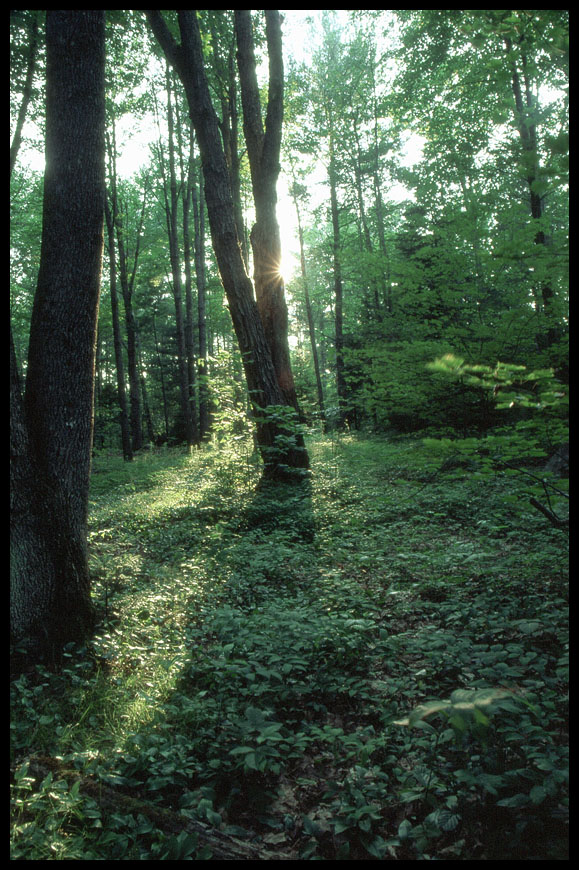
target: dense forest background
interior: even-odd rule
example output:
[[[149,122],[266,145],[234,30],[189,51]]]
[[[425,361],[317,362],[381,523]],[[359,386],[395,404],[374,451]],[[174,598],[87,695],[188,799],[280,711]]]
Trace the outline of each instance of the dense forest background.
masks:
[[[431,426],[475,433],[497,424],[506,397],[465,384],[460,365],[520,365],[531,371],[552,368],[560,382],[567,382],[567,188],[568,154],[566,13],[543,10],[513,12],[435,10],[316,15],[315,23],[287,12],[283,146],[278,218],[281,227],[292,361],[301,411],[308,425],[332,424],[377,431],[413,431]],[[107,196],[112,226],[107,236],[98,330],[94,448],[119,448],[123,414],[129,419],[131,451],[148,444],[200,443],[205,437],[240,435],[249,424],[240,357],[206,225],[199,158],[181,85],[165,61],[141,12],[114,12],[107,18]],[[16,355],[23,371],[26,366],[29,322],[38,266],[41,222],[43,106],[43,47],[39,34],[22,143],[12,177],[11,298]],[[251,274],[252,199],[236,72],[233,21],[229,13],[203,12],[207,74],[236,181],[246,259]],[[12,112],[15,121],[25,87],[34,12],[19,12],[13,18]],[[450,353],[458,360],[455,383],[427,366]],[[312,47],[307,60],[291,56],[294,43]],[[115,318],[123,353],[115,357]],[[115,262],[114,297],[111,292],[111,256]],[[267,94],[267,72],[261,63],[262,87]]]
[[[327,11],[15,10],[11,12],[11,856],[13,860],[441,860],[565,859],[568,839],[568,169],[568,10],[381,10]]]

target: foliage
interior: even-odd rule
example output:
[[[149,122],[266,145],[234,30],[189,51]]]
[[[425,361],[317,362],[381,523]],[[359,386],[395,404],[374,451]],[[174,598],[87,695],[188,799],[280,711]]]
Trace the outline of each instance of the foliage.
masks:
[[[343,291],[344,377],[350,427],[411,432],[449,420],[461,431],[482,431],[497,423],[495,403],[468,384],[452,385],[423,367],[448,352],[472,364],[495,366],[497,359],[535,371],[553,368],[562,382],[568,381],[568,13],[564,10],[369,10],[311,16],[312,57],[302,64],[293,57],[295,44],[286,38],[284,168],[300,191],[307,280],[327,406],[338,406],[335,316],[336,240]],[[149,185],[133,300],[143,384],[149,402],[150,436],[178,444],[184,437],[176,315],[172,297],[163,179],[168,179],[167,79],[141,11],[114,10],[107,13],[109,138],[114,124],[125,242],[134,251],[144,184]],[[227,420],[221,380],[237,381],[240,368],[231,324],[214,258],[207,251],[205,313],[199,314],[195,272],[189,302],[191,402],[199,410],[201,391],[193,373],[202,352],[196,318],[205,323],[209,361],[200,377],[215,388],[214,419]],[[18,359],[24,372],[30,305],[36,281],[40,227],[40,178],[18,163],[13,175],[12,264],[13,330]],[[243,199],[250,184],[243,144],[232,140],[242,114],[234,74],[232,15],[221,11],[199,13],[209,77]],[[96,422],[101,447],[116,448],[120,440],[119,415],[105,392],[117,390],[108,289],[108,266],[105,262],[99,333]],[[312,420],[318,404],[301,276],[289,280],[292,362],[303,412]],[[179,194],[201,197],[197,148],[188,175],[189,153],[184,95],[177,86],[173,96],[176,131],[173,143]],[[13,13],[12,31],[15,91],[10,111],[17,114],[29,26],[28,13]],[[519,116],[513,93],[513,70],[529,88],[527,121]],[[132,138],[147,131],[152,141],[139,148],[140,168],[124,169]],[[331,223],[328,183],[330,143],[338,225]],[[199,240],[200,216],[190,202],[189,234]],[[40,93],[35,85],[29,115],[42,122]],[[533,132],[533,147],[526,148],[520,135],[526,124]],[[259,16],[253,16],[259,53],[264,49]],[[529,210],[531,194],[541,197],[540,217]],[[167,25],[176,32],[176,15],[166,12]],[[38,133],[27,124],[25,143]],[[294,34],[290,12],[284,27]],[[236,405],[249,408],[246,394]]]
[[[140,456],[130,466],[119,457],[97,456],[93,475],[91,545],[95,601],[100,610],[101,626],[89,648],[68,650],[60,674],[34,669],[12,682],[13,859],[161,860],[208,856],[201,841],[174,836],[153,813],[155,806],[216,827],[230,836],[251,835],[281,855],[302,859],[563,858],[566,849],[567,687],[566,567],[562,535],[527,505],[525,478],[498,468],[469,470],[462,460],[484,463],[487,438],[455,440],[449,450],[419,438],[359,440],[334,433],[331,438],[309,442],[315,474],[301,485],[256,487],[259,470],[240,461],[244,448],[230,454],[209,445],[190,457],[168,450]],[[116,790],[120,802],[116,808],[58,773],[40,780],[29,772],[43,756],[57,756],[85,782]],[[136,795],[149,812],[126,811],[123,794]],[[443,465],[449,453],[459,451],[460,462]],[[496,433],[494,445],[508,443],[506,433]]]
[[[141,10],[107,10],[107,135],[116,141],[120,229],[129,264],[140,246],[132,304],[138,342],[139,386],[150,444],[128,464],[119,457],[119,410],[107,257],[104,262],[95,390],[95,427],[89,543],[98,632],[86,647],[67,646],[60,673],[34,667],[11,682],[12,860],[206,860],[211,847],[183,826],[192,820],[295,860],[545,860],[566,858],[568,791],[567,475],[548,459],[568,442],[568,12],[564,10],[425,10],[316,11],[298,40],[285,39],[285,123],[282,164],[299,194],[305,269],[329,435],[308,434],[312,472],[287,485],[264,482],[251,433],[254,422],[274,420],[283,432],[270,450],[283,458],[307,430],[286,407],[252,408],[219,272],[201,232],[204,205],[196,143],[190,159],[186,101],[177,81],[171,85]],[[41,24],[37,66],[19,158],[11,177],[11,322],[18,365],[25,376],[30,314],[37,277],[41,232],[42,175],[27,163],[42,147],[44,58]],[[232,12],[199,12],[208,77],[239,202],[242,246],[248,248],[250,181],[242,131]],[[211,431],[190,456],[176,450],[186,433],[167,223],[169,149],[173,149],[180,258],[194,273],[186,294],[190,403],[198,412],[204,387],[209,388]],[[303,420],[315,424],[319,413],[303,275],[287,281],[292,362]],[[11,126],[22,100],[33,12],[12,12]],[[343,385],[337,384],[336,278],[341,278]],[[254,15],[257,55],[264,54],[265,34]],[[190,248],[185,254],[183,207],[188,204]],[[175,127],[170,136],[167,106],[170,84]],[[119,298],[121,333],[127,335],[125,301]],[[168,28],[178,34],[176,13],[164,11]],[[296,49],[315,46],[303,63]],[[292,11],[283,27],[296,34]],[[164,811],[183,828],[167,827]],[[527,106],[517,105],[517,82]]]

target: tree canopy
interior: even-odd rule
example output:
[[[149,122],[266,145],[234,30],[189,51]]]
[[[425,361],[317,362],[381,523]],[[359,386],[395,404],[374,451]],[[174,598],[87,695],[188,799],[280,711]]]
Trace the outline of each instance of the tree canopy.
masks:
[[[294,387],[288,396],[308,424],[334,416],[336,424],[357,428],[417,428],[446,419],[448,387],[432,377],[426,365],[448,352],[488,366],[498,362],[551,368],[564,382],[567,378],[568,15],[564,10],[479,11],[406,10],[397,12],[326,13],[312,17],[286,12],[280,48],[273,48],[266,20],[257,14],[245,19],[225,11],[198,13],[204,71],[228,174],[238,238],[248,276],[255,271],[259,301],[265,268],[249,243],[267,212],[261,188],[275,113],[284,112],[280,157],[281,177],[272,176],[282,256],[293,268],[284,278]],[[165,70],[162,50],[142,12],[114,11],[107,20],[108,189],[116,224],[120,313],[128,396],[134,445],[160,440],[197,442],[208,434],[208,401],[217,415],[224,376],[235,379],[248,353],[236,340],[217,262],[208,235],[200,149],[181,80]],[[11,293],[16,354],[25,371],[28,323],[38,250],[40,211],[33,205],[42,177],[32,158],[42,124],[43,22],[35,13],[12,13],[13,224]],[[107,257],[99,326],[95,445],[112,447],[120,443],[118,356],[115,360]],[[472,415],[474,397],[455,409],[457,425],[492,425],[492,400],[479,393],[479,410]],[[173,45],[179,46],[177,14],[167,12],[160,21]],[[298,184],[304,270],[300,269],[294,201]],[[236,38],[252,48],[241,54],[238,80]],[[312,47],[306,58],[297,51],[297,37]],[[261,88],[262,109],[253,89]],[[248,403],[240,391],[239,410]]]

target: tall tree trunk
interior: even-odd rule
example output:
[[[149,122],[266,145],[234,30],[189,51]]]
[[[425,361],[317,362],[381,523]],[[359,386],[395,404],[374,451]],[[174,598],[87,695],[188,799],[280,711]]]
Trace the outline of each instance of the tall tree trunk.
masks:
[[[367,252],[370,256],[370,263],[368,283],[372,288],[373,299],[367,299],[368,317],[381,321],[382,317],[380,293],[380,281],[376,266],[376,259],[374,255],[374,249],[367,217],[363,191],[363,176],[360,139],[358,129],[358,119],[354,118],[354,136],[356,147],[356,152],[353,156],[353,165],[361,228],[360,249]]]
[[[199,422],[200,438],[202,439],[210,432],[209,397],[208,372],[207,361],[208,355],[206,309],[205,241],[205,219],[203,183],[203,172],[199,170],[199,192],[197,196],[197,187],[194,181],[192,188],[194,224],[194,248],[198,310],[198,326],[199,368],[198,373],[199,395]]]
[[[165,384],[164,370],[156,328],[156,309],[154,309],[152,318],[154,345],[159,369],[159,374],[161,389],[163,404],[164,428],[165,440],[168,440],[169,436],[169,415],[167,395]]]
[[[329,113],[329,164],[330,204],[333,235],[332,249],[333,253],[334,288],[335,322],[336,384],[339,410],[338,425],[344,427],[347,417],[346,403],[347,395],[344,367],[343,349],[344,345],[343,330],[343,289],[341,267],[339,212],[337,194],[337,175],[335,163],[334,135],[332,111],[330,106]]]
[[[147,16],[152,28],[168,59],[175,67],[184,85],[200,151],[205,181],[205,194],[213,244],[243,362],[247,384],[253,405],[258,411],[255,418],[258,442],[264,461],[266,478],[293,477],[295,469],[303,469],[309,465],[307,453],[299,443],[292,428],[293,421],[282,421],[267,410],[271,406],[282,406],[287,404],[278,382],[264,330],[253,295],[253,287],[245,269],[238,236],[228,170],[221,141],[218,121],[211,99],[204,69],[201,39],[195,11],[179,10],[178,15],[182,44],[176,43],[158,10],[147,10]]]
[[[392,299],[392,291],[390,273],[390,261],[386,243],[384,213],[384,207],[381,190],[381,182],[378,125],[379,114],[376,91],[375,70],[372,66],[373,106],[374,136],[374,157],[373,180],[375,200],[376,224],[380,251],[383,255],[385,266],[383,277],[384,304],[388,314],[392,314],[393,310]]]
[[[180,402],[185,428],[185,437],[189,449],[195,440],[188,379],[187,348],[185,329],[185,318],[183,308],[183,291],[181,275],[181,259],[179,245],[178,222],[178,205],[179,197],[175,167],[174,121],[169,70],[169,64],[167,63],[166,79],[167,83],[168,143],[169,169],[169,197],[165,188],[165,202],[167,221],[176,325]]]
[[[319,359],[315,334],[315,328],[309,291],[307,275],[303,233],[299,203],[294,181],[294,187],[292,193],[296,213],[298,228],[298,234],[300,249],[300,261],[308,325],[316,383],[320,418],[321,423],[324,430],[326,426],[326,418],[325,414],[323,390],[320,371]]]
[[[107,135],[107,145],[111,191],[111,215],[117,238],[119,275],[124,304],[127,341],[127,363],[130,403],[130,425],[133,451],[139,451],[143,446],[142,419],[142,411],[137,349],[138,345],[137,324],[133,309],[133,292],[139,253],[141,232],[143,224],[146,204],[147,189],[145,185],[139,228],[137,230],[132,271],[129,272],[125,215],[123,215],[123,204],[118,195],[115,160],[116,148],[115,127],[113,118],[111,141]]]
[[[13,449],[11,547],[11,631],[13,639],[38,659],[55,659],[66,642],[84,639],[93,625],[87,550],[87,522],[93,415],[93,392],[96,330],[103,247],[104,177],[104,96],[105,24],[103,10],[48,10],[46,20],[46,160],[40,266],[32,314],[25,397],[22,403],[17,375],[11,373],[11,403],[14,414],[10,444]]]
[[[281,270],[281,247],[280,232],[276,214],[277,196],[276,187],[280,169],[280,154],[283,112],[283,93],[284,77],[280,17],[278,11],[266,10],[266,33],[269,61],[269,89],[265,129],[262,122],[260,95],[257,80],[250,11],[235,9],[235,20],[245,137],[250,165],[256,220],[250,235],[253,255],[255,293],[259,310],[279,384],[287,403],[299,411],[290,359],[288,340],[288,315]]]
[[[197,373],[195,361],[195,337],[194,312],[191,262],[194,256],[191,237],[190,216],[194,184],[194,136],[193,129],[189,128],[189,151],[186,172],[181,158],[181,170],[183,199],[182,203],[183,219],[183,253],[185,273],[185,338],[187,369],[187,384],[190,415],[194,443],[198,443],[200,439],[197,410]],[[182,145],[181,126],[179,122],[178,128],[180,150]]]
[[[527,71],[527,58],[521,53],[521,62],[524,92],[521,85],[521,77],[515,60],[511,58],[511,82],[515,103],[515,111],[516,123],[524,153],[524,164],[527,171],[527,181],[530,199],[530,209],[532,220],[539,222],[543,214],[543,200],[536,187],[540,174],[539,158],[537,147],[536,119],[538,114],[538,106]],[[549,283],[543,283],[536,293],[537,308],[549,321],[554,293]],[[549,347],[557,338],[558,330],[548,325],[546,333],[537,334],[537,345],[541,348]],[[540,224],[535,235],[535,244],[545,246],[549,242]],[[511,40],[507,38],[504,42],[507,52],[512,58],[513,48]]]
[[[129,419],[126,396],[125,379],[120,322],[118,306],[116,260],[115,253],[115,235],[113,218],[105,197],[105,211],[108,235],[111,307],[113,330],[113,338],[117,380],[117,394],[118,398],[123,456],[125,461],[132,461],[133,456],[131,441]]]
[[[241,245],[245,267],[249,268],[248,247],[243,216],[238,131],[237,87],[235,67],[235,33],[232,38],[229,45],[225,45],[225,58],[221,49],[225,41],[222,33],[218,33],[214,15],[210,20],[212,42],[212,50],[213,70],[216,80],[221,83],[220,93],[221,113],[220,125],[226,162],[229,170],[238,236]]]

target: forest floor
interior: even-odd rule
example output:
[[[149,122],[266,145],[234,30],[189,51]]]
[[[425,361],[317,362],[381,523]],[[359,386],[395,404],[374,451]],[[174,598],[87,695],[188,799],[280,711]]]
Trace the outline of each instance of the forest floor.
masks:
[[[190,456],[172,450],[141,455],[128,465],[115,455],[98,455],[92,474],[90,548],[99,630],[85,649],[68,649],[59,674],[39,668],[12,683],[12,859],[21,860],[366,859],[566,859],[567,842],[568,667],[567,535],[529,506],[524,475],[456,467],[443,470],[418,437],[387,440],[344,435],[309,440],[313,475],[299,485],[256,488],[258,473],[245,441],[229,452],[207,447]]]

